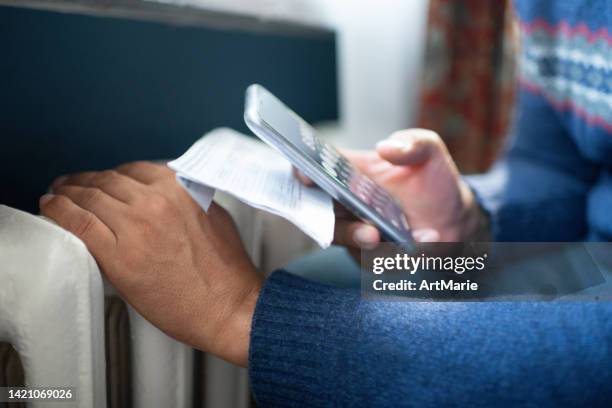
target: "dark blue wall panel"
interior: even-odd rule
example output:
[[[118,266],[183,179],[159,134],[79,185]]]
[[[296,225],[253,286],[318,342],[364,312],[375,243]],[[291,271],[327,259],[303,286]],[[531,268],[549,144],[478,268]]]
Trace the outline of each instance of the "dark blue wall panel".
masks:
[[[269,88],[310,121],[337,119],[335,40],[333,35],[305,36],[254,33],[187,27],[175,27],[162,24],[64,14],[0,7],[0,203],[36,212],[38,199],[54,176],[81,170],[106,168],[129,160],[171,158],[180,154],[200,135],[216,126],[230,126],[246,132],[242,119],[244,89],[252,82],[258,82]]]

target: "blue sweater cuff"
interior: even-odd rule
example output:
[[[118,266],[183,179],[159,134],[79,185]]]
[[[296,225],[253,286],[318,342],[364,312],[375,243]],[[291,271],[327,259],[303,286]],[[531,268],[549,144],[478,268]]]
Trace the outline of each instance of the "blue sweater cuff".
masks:
[[[255,399],[260,406],[328,406],[338,391],[329,387],[338,383],[337,379],[327,378],[334,372],[338,372],[338,365],[343,364],[341,360],[342,352],[349,337],[347,329],[354,324],[346,319],[351,319],[360,297],[354,292],[348,296],[336,296],[339,289],[317,284],[289,274],[283,271],[279,271],[272,274],[263,287],[257,303],[252,323],[249,357],[249,374]]]

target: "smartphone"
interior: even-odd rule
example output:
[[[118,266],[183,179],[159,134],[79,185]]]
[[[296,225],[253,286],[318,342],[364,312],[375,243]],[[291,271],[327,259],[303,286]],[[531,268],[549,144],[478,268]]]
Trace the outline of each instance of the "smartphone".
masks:
[[[253,133],[287,159],[300,171],[312,180],[321,188],[360,219],[377,227],[381,233],[383,240],[411,247],[414,243],[407,220],[399,204],[387,191],[357,169],[334,147],[317,136],[315,129],[261,85],[253,84],[247,88],[246,95],[244,117],[246,123]]]

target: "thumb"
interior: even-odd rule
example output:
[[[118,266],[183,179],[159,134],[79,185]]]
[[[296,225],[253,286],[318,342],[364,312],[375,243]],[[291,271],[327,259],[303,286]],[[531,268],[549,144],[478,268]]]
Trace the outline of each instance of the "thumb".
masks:
[[[434,155],[444,150],[445,146],[438,134],[430,130],[417,128],[399,131],[394,133],[388,138],[379,142],[376,147],[376,149],[380,157],[395,165],[412,166],[420,165],[424,163]]]

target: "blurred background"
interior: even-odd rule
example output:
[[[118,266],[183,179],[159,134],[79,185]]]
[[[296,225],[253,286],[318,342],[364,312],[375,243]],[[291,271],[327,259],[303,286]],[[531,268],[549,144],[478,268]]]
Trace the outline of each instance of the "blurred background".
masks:
[[[516,47],[513,38],[511,11],[504,2],[429,0],[363,0],[358,7],[351,0],[231,1],[190,0],[177,2],[165,0],[159,2],[33,1],[0,0],[0,4],[22,7],[0,7],[0,51],[4,61],[0,66],[0,134],[5,143],[0,152],[0,172],[4,185],[0,192],[0,202],[36,213],[37,200],[53,177],[67,172],[103,168],[134,159],[166,159],[178,156],[199,136],[217,126],[228,126],[247,132],[242,120],[243,89],[250,83],[260,82],[282,98],[286,103],[340,145],[368,149],[395,130],[413,126],[429,127],[441,133],[463,171],[470,172],[485,170],[495,157],[508,127],[513,89],[513,56]],[[161,3],[165,8],[149,7]]]

